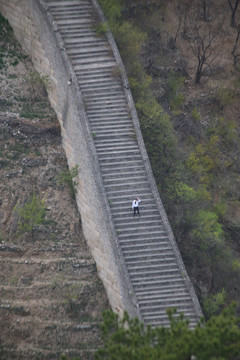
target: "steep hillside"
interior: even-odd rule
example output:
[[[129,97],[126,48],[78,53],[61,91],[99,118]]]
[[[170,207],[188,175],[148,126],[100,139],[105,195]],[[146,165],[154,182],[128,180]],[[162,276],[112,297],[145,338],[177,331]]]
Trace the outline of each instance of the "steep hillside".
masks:
[[[240,129],[239,115],[240,75],[239,52],[240,7],[238,7],[232,24],[233,12],[229,5],[233,1],[170,1],[166,0],[120,1],[99,0],[119,47],[127,72],[139,117],[143,135],[161,197],[163,202],[189,274],[203,306],[206,316],[210,316],[227,303],[239,299],[240,269],[239,256],[240,248],[239,235],[240,223],[239,219],[240,201],[239,193],[240,145],[239,141]]]
[[[0,160],[0,345],[0,359],[60,359],[60,354],[65,353],[72,357],[81,355],[83,359],[91,359],[93,351],[99,343],[100,335],[99,326],[102,310],[109,308],[105,292],[98,277],[94,261],[91,256],[82,233],[80,217],[69,187],[69,173],[64,152],[61,144],[60,129],[55,116],[48,102],[45,86],[49,79],[40,77],[35,71],[29,59],[22,51],[7,23],[1,18],[0,37]],[[20,224],[30,224],[29,231],[21,232]],[[44,207],[40,223],[35,216],[41,214],[40,207],[41,201]],[[26,209],[30,206],[30,213],[21,217],[21,209]]]

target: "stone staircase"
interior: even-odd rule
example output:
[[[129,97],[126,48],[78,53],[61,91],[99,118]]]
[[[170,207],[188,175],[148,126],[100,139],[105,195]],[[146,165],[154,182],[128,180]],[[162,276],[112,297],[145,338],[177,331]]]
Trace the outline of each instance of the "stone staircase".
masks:
[[[96,33],[96,13],[91,0],[45,0],[48,10],[60,32],[67,53],[78,80],[84,101],[90,127],[98,155],[101,172],[116,231],[129,275],[130,280],[136,296],[142,318],[146,324],[167,326],[169,324],[166,308],[177,308],[179,312],[183,312],[188,319],[191,327],[195,326],[199,316],[199,310],[194,306],[193,296],[185,278],[174,250],[151,189],[141,152],[139,148],[132,119],[121,78],[118,73],[116,61],[106,37]],[[142,200],[140,206],[140,217],[132,217],[131,201],[137,196]]]

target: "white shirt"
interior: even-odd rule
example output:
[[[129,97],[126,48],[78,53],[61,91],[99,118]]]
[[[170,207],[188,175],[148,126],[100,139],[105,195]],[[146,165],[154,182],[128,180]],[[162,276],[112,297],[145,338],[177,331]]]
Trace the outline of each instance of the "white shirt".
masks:
[[[139,199],[137,200],[133,200],[132,205],[132,210],[134,207],[138,207],[138,204],[142,201]]]

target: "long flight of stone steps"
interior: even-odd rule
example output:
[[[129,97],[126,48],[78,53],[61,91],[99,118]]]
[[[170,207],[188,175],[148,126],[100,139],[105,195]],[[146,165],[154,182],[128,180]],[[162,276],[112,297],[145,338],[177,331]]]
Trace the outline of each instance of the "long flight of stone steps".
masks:
[[[174,252],[149,184],[146,171],[138,145],[133,124],[121,79],[118,73],[116,61],[106,38],[96,33],[96,13],[90,0],[45,0],[49,11],[63,39],[65,48],[77,77],[84,101],[90,127],[98,155],[102,177],[119,241],[128,271],[130,280],[137,299],[141,315],[146,324],[159,325],[168,325],[167,308],[177,308],[179,312],[183,312],[189,320],[191,328],[196,324],[198,317],[193,301]],[[137,196],[141,198],[140,217],[132,217],[131,202]]]

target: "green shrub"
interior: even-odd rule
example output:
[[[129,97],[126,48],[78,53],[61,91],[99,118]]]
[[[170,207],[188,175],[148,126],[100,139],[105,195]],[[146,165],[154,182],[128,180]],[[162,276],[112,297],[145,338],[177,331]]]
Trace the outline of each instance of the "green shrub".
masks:
[[[108,26],[106,22],[102,22],[98,24],[97,24],[95,28],[97,34],[102,35],[106,34],[108,30]]]
[[[121,13],[122,7],[119,1],[120,0],[99,0],[99,3],[107,19],[112,23],[120,21],[121,17]]]
[[[208,297],[204,300],[203,305],[204,311],[206,315],[206,317],[208,320],[211,316],[219,314],[226,302],[226,292],[223,288],[222,291],[220,291],[214,295],[212,295]]]
[[[59,184],[64,184],[65,182],[69,188],[71,197],[74,198],[75,198],[76,192],[76,188],[75,188],[77,184],[78,183],[73,180],[78,174],[78,165],[75,165],[71,170],[67,169],[69,170],[63,172],[58,175],[58,180]]]
[[[169,102],[169,103],[171,110],[175,111],[181,109],[184,102],[185,98],[184,94],[182,93],[184,85],[184,82],[185,78],[177,73],[172,71],[171,71],[168,76],[167,81],[167,87],[166,96]]]
[[[212,212],[209,210],[200,210],[194,215],[193,219],[192,227],[193,225],[192,236],[194,237],[194,241],[197,247],[201,250],[206,250],[215,247],[220,247],[223,243],[224,237],[224,233],[221,225],[218,221],[218,217],[216,213]]]
[[[23,233],[33,231],[34,227],[43,223],[46,214],[45,203],[45,199],[41,199],[34,193],[25,203],[23,207],[17,206],[13,209],[18,213],[19,217],[18,228],[20,233]]]
[[[168,189],[169,198],[175,201],[176,202],[186,202],[190,203],[194,202],[197,198],[197,191],[188,185],[180,181],[181,182],[175,182],[173,186],[172,187]]]
[[[192,119],[196,121],[197,122],[199,122],[201,120],[201,116],[196,107],[195,106],[191,113],[191,115]]]
[[[152,98],[145,101],[142,99],[136,103],[136,108],[138,112],[141,127],[145,143],[157,183],[163,186],[166,179],[166,174],[169,174],[176,164],[176,138],[169,116],[163,110],[154,98]]]
[[[195,149],[195,152],[191,152],[186,162],[187,168],[193,173],[197,175],[200,183],[207,184],[209,185],[214,179],[214,176],[220,168],[221,152],[220,150],[219,139],[217,135],[212,135],[207,143],[198,144]]]
[[[140,58],[139,54],[143,44],[146,38],[146,34],[142,32],[132,24],[127,22],[124,22],[120,24],[115,24],[115,26],[111,28],[119,49],[125,66],[127,70],[128,74],[131,74]]]
[[[237,93],[235,90],[229,89],[225,87],[221,87],[221,88],[215,90],[213,97],[213,100],[216,101],[217,105],[222,109],[227,106],[230,105],[238,99]]]

